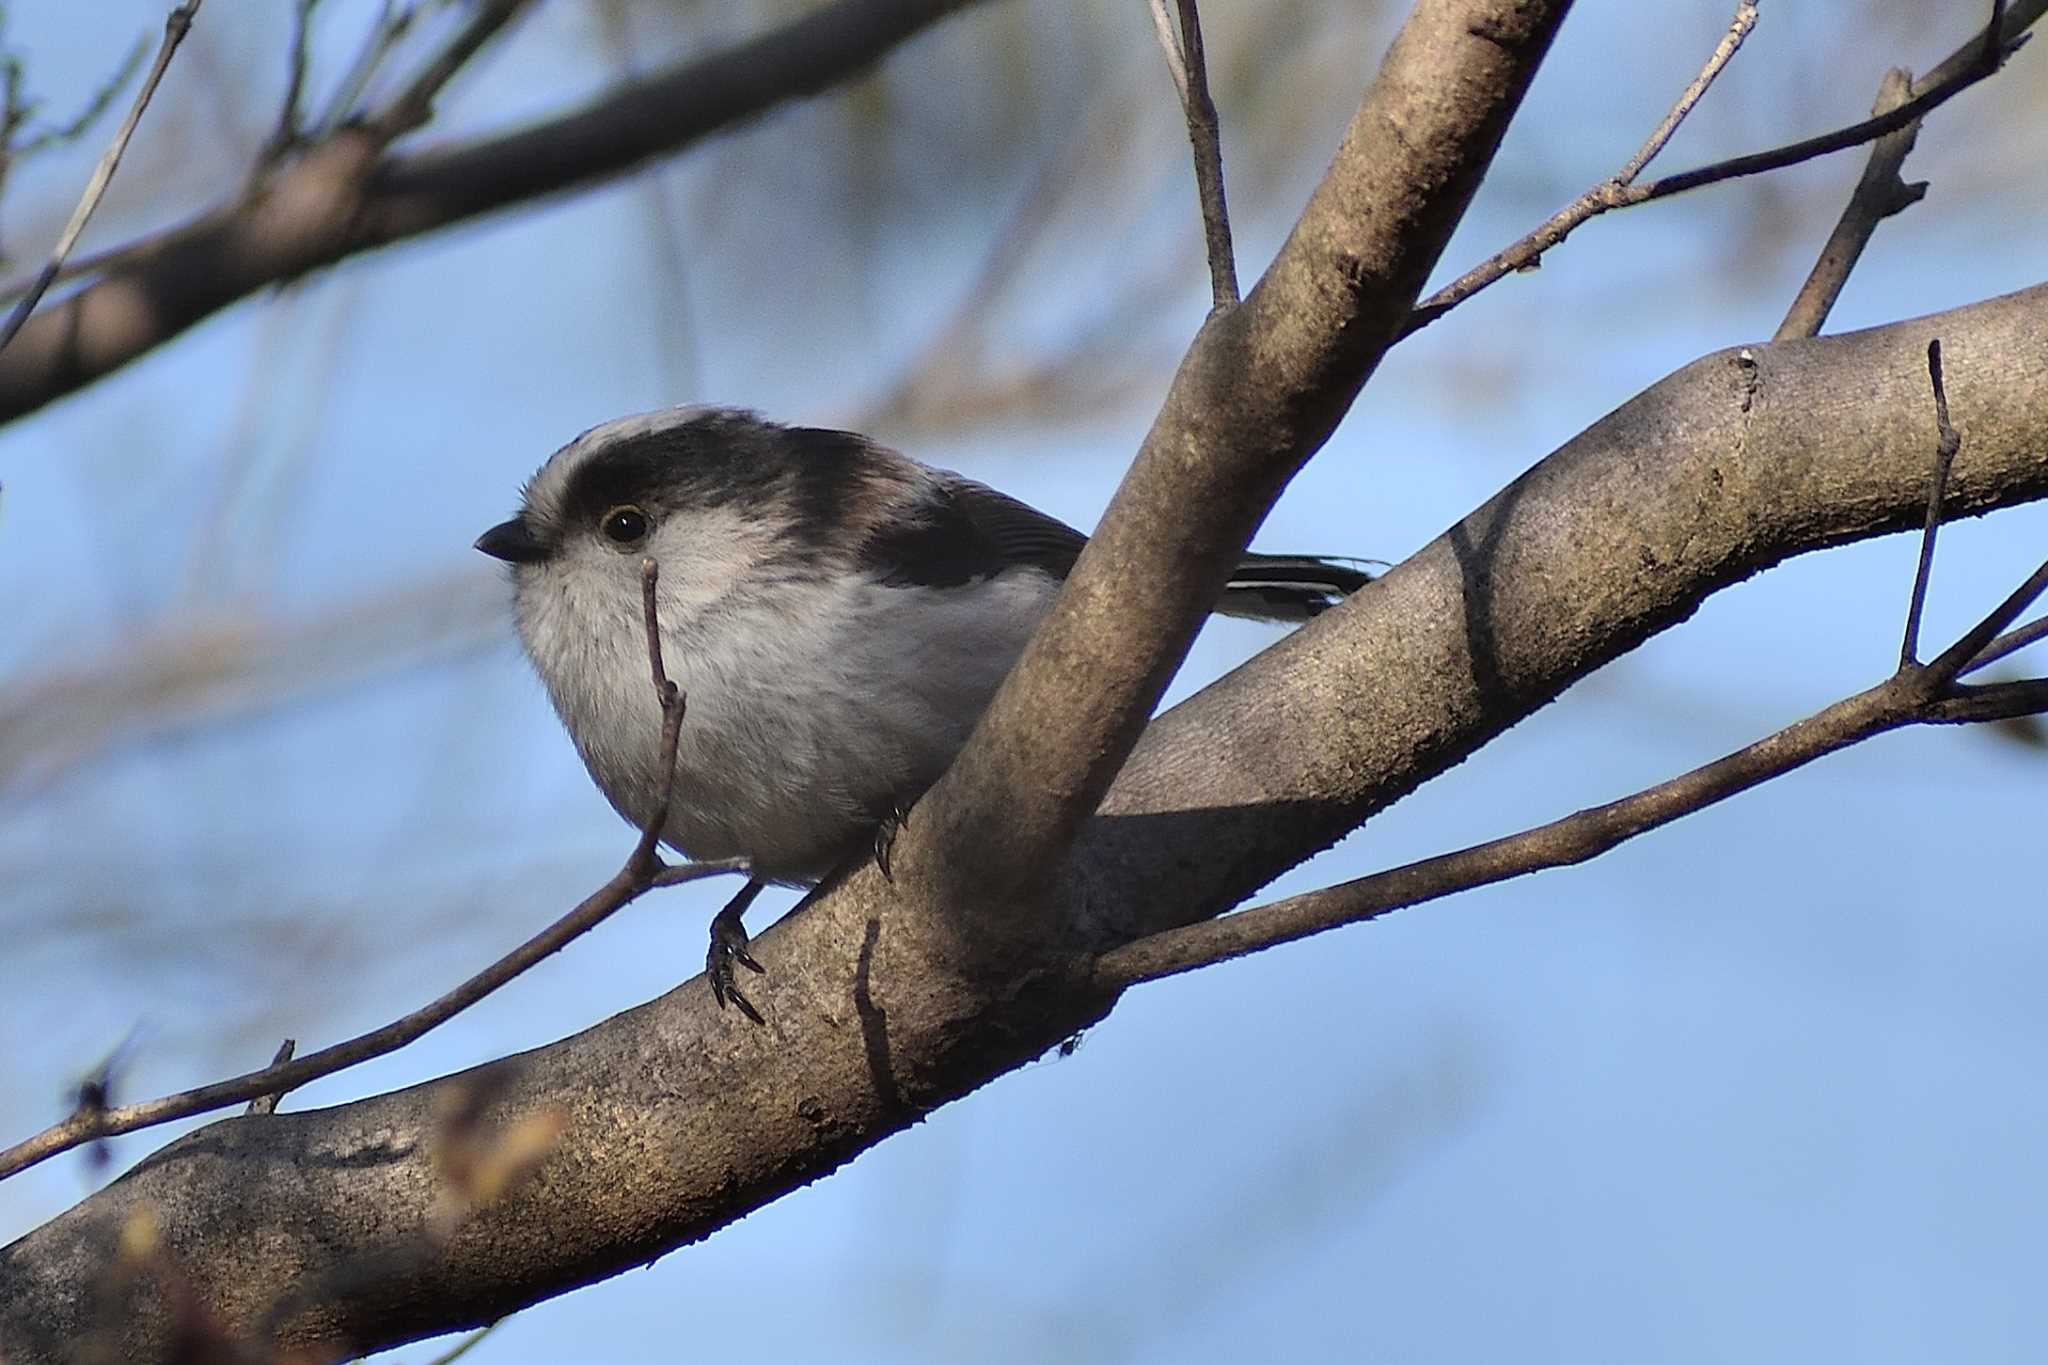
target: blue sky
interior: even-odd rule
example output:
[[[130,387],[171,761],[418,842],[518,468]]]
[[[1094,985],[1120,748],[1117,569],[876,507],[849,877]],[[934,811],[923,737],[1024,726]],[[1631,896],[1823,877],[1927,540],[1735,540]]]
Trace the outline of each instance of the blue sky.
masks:
[[[631,837],[590,786],[493,605],[503,588],[469,545],[552,448],[597,420],[676,401],[737,402],[792,420],[865,421],[907,371],[943,396],[945,368],[923,363],[1050,154],[1067,159],[1016,288],[981,316],[985,391],[1091,337],[1115,363],[1060,372],[1046,400],[990,402],[960,421],[885,420],[875,433],[1087,526],[1105,502],[1205,304],[1183,140],[1140,4],[983,12],[919,40],[852,98],[787,110],[651,176],[381,253],[231,310],[118,376],[0,432],[0,758],[35,762],[0,777],[0,1030],[0,1116],[15,1136],[60,1116],[65,1085],[138,1024],[129,1099],[259,1065],[287,1032],[311,1048],[407,1011],[548,921],[615,868]],[[1033,1064],[699,1246],[516,1316],[470,1360],[1173,1361],[1304,1359],[2024,1360],[2048,1328],[2036,1282],[2048,1122],[2035,1043],[2048,1027],[2038,876],[2043,753],[1988,731],[1887,736],[1598,859],[1133,992],[1072,1057]],[[1769,336],[1862,165],[1854,156],[1608,218],[1398,350],[1270,520],[1259,546],[1400,559],[1640,387],[1708,349]],[[1272,889],[1303,889],[1554,818],[1701,763],[1877,679],[1893,659],[1913,546],[1897,538],[1802,559],[1727,592]],[[1936,182],[1927,202],[1884,226],[1829,328],[1843,331],[1975,300],[2048,279],[2044,53],[2032,49],[1928,127],[1907,173]],[[1724,28],[1729,5],[1579,6],[1440,273],[1445,279],[1528,228],[1625,159]],[[1334,3],[1211,17],[1245,273],[1270,255],[1392,28]],[[1776,6],[1666,158],[1671,170],[1856,118],[1891,62],[1925,68],[1959,42],[1979,7]],[[718,888],[687,888],[638,906],[412,1049],[293,1094],[292,1108],[339,1102],[561,1037],[691,975]],[[209,202],[264,135],[282,75],[283,6],[211,0],[95,231],[101,245]],[[246,692],[167,719],[147,706],[87,718],[90,753],[6,705],[59,672],[103,681],[147,642],[205,637],[220,651],[411,590],[446,608],[391,609],[404,666],[363,665],[357,636],[302,642]],[[600,11],[553,0],[466,75],[436,136],[544,114],[636,66],[769,21],[777,5],[674,22],[652,3]],[[159,20],[153,4],[13,7],[8,35],[58,114]],[[1934,639],[1963,627],[2039,561],[2048,515],[2026,508],[1945,535],[1929,617]],[[50,240],[97,145],[21,168],[0,212],[17,263]],[[0,1184],[0,1236],[13,1237],[77,1200],[97,1177],[71,1157]],[[1184,696],[1272,638],[1258,626],[1214,624],[1174,688]],[[319,83],[374,7],[327,0]],[[126,1165],[168,1137],[152,1131],[113,1144]],[[1084,381],[1106,372],[1129,392],[1110,403]]]

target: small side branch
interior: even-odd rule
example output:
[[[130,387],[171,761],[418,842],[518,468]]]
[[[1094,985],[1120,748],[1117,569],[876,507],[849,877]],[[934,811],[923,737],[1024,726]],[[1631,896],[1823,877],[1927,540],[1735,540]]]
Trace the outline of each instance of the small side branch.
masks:
[[[1542,256],[1593,217],[1730,180],[1773,171],[1873,141],[1913,125],[1965,89],[1995,74],[2027,37],[2021,24],[2009,24],[2004,0],[1993,0],[1991,18],[1985,30],[1968,45],[1969,60],[1959,65],[1943,64],[1941,79],[1896,108],[1825,134],[1642,183],[1626,183],[1618,176],[1592,188],[1526,236],[1469,271],[1416,306],[1399,332],[1403,338],[1433,323],[1461,303],[1510,274],[1537,266]],[[2028,0],[2025,23],[2032,23],[2048,5]]]
[[[1633,184],[1643,170],[1662,150],[1746,40],[1759,19],[1757,0],[1740,0],[1729,29],[1694,79],[1635,155],[1623,167],[1613,179],[1623,185]]]
[[[1151,0],[1151,12],[1170,73],[1180,97],[1192,150],[1212,285],[1212,306],[1219,310],[1237,305],[1240,296],[1225,194],[1220,143],[1220,125],[1209,87],[1197,0],[1176,0],[1181,30],[1177,38],[1164,0]]]
[[[155,59],[129,111],[94,170],[84,192],[42,271],[0,328],[0,349],[4,349],[16,336],[57,275],[105,193],[140,120],[193,21],[203,0],[186,0],[167,15],[164,34]]]
[[[1960,446],[1960,438],[1950,422],[1939,339],[1933,339],[1927,348],[1927,362],[1935,404],[1937,425],[1937,447],[1914,581],[1910,592],[1899,664],[1902,670],[1918,665],[1918,642],[1939,527],[1952,465]]]
[[[160,1098],[119,1107],[82,1103],[63,1121],[0,1152],[0,1179],[82,1144],[266,1097],[273,1108],[278,1097],[310,1082],[402,1048],[479,1001],[607,919],[650,889],[748,869],[744,859],[668,865],[656,853],[669,806],[666,793],[623,866],[610,880],[549,927],[435,1001],[380,1028],[291,1061],[282,1049],[279,1061],[261,1070]],[[657,626],[658,565],[651,559],[643,562],[643,599],[651,674],[662,712],[661,744],[667,792],[672,786],[686,699],[665,672]]]
[[[1864,173],[1808,277],[1773,337],[1777,340],[1817,336],[1847,280],[1881,221],[1921,201],[1928,189],[1926,182],[1905,183],[1899,172],[1916,142],[1920,126],[1916,121],[1879,138],[1873,146]],[[1886,75],[1872,109],[1873,115],[1883,115],[1903,105],[1914,93],[1910,73],[1896,67]]]
[[[2002,635],[2048,588],[2048,562],[1931,663],[1916,660],[1919,623],[1948,474],[1961,441],[1949,420],[1938,342],[1928,349],[1939,433],[1926,522],[1900,666],[1890,678],[1777,733],[1677,778],[1521,833],[1209,921],[1168,930],[1106,952],[1094,963],[1094,983],[1110,993],[1379,916],[1387,912],[1546,869],[1584,862],[1628,840],[1880,733],[1916,724],[1978,723],[2048,713],[2048,679],[2038,678],[1978,687],[1958,685],[1958,676],[2048,635],[2048,618]]]

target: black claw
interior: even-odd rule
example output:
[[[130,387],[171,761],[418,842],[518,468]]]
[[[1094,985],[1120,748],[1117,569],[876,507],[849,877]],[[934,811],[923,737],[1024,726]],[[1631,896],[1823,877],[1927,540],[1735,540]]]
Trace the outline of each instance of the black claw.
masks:
[[[874,839],[874,857],[877,868],[885,880],[893,884],[891,857],[894,843],[899,833],[908,826],[909,812],[907,808],[898,806],[885,815],[876,828]]]
[[[749,938],[742,921],[744,911],[761,889],[761,883],[749,882],[712,920],[706,968],[715,999],[722,1009],[730,1002],[756,1024],[765,1024],[763,1016],[737,987],[733,975],[733,963],[738,963],[761,975],[767,970],[748,953]]]

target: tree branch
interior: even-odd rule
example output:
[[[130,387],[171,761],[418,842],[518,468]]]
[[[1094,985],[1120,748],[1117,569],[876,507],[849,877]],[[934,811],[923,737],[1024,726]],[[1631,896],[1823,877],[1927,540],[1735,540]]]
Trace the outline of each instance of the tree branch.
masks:
[[[85,1143],[216,1110],[244,1101],[267,1101],[269,1110],[290,1090],[402,1048],[513,980],[651,889],[747,869],[743,859],[668,865],[657,856],[660,833],[666,823],[680,731],[687,702],[664,669],[657,620],[658,567],[650,558],[642,563],[644,619],[652,680],[662,716],[660,750],[669,777],[662,800],[623,866],[610,880],[539,934],[427,1005],[377,1029],[292,1061],[289,1039],[270,1067],[148,1101],[113,1108],[83,1098],[68,1118],[0,1152],[0,1179]]]
[[[1257,525],[1289,479],[1322,444],[1376,365],[1476,189],[1569,4],[1479,0],[1423,0],[1407,21],[1359,108],[1331,167],[1271,266],[1239,307],[1212,313],[1186,355],[1131,468],[1052,608],[950,770],[923,799],[894,859],[930,904],[975,906],[995,942],[1035,916],[1030,902],[1053,880],[1072,837],[1106,791]]]
[[[0,356],[0,422],[11,421],[120,367],[251,292],[294,279],[353,255],[520,203],[614,177],[789,100],[816,93],[868,67],[898,44],[975,0],[838,0],[747,43],[614,90],[574,113],[499,138],[408,156],[387,154],[372,130],[344,126],[238,198],[181,227],[114,253],[107,275],[31,318]]]
[[[1627,841],[1878,734],[1911,725],[2003,719],[2048,711],[2048,680],[2030,680],[1983,690],[1956,687],[1957,670],[2048,587],[2048,563],[1931,665],[1917,661],[1918,629],[1949,473],[1959,448],[1943,384],[1939,341],[1928,347],[1928,369],[1937,415],[1938,436],[1918,569],[1907,609],[1906,643],[1896,670],[1887,680],[1723,758],[1629,796],[1496,840],[1234,914],[1176,928],[1119,947],[1097,959],[1097,986],[1110,992],[1204,967],[1443,897],[1547,869],[1585,862]]]
[[[94,170],[46,265],[0,327],[0,352],[15,339],[35,307],[55,279],[107,189],[140,120],[191,25],[203,0],[186,0],[169,13],[157,55],[129,111]]]
[[[1874,143],[1864,173],[1810,273],[1775,334],[1774,340],[1818,335],[1849,276],[1880,222],[1919,201],[1926,194],[1927,182],[1906,185],[1899,172],[1917,140],[1920,125],[1914,122],[1883,136]],[[1914,94],[1910,73],[1896,67],[1887,73],[1873,104],[1874,116],[1899,108]]]
[[[1943,62],[1924,91],[1896,107],[1844,128],[1780,147],[1714,163],[1640,185],[1615,178],[1594,187],[1529,234],[1445,286],[1415,308],[1399,334],[1404,338],[1436,321],[1458,305],[1513,272],[1529,269],[1584,222],[1613,210],[1632,207],[1724,181],[1772,171],[1876,140],[1911,126],[1961,91],[1991,76],[2028,36],[2024,30],[2048,10],[2048,0],[2022,0],[2008,12],[2004,0],[1992,0],[1992,18],[1980,35],[1964,46],[1969,60]]]
[[[1155,27],[1182,105],[1192,150],[1212,285],[1212,306],[1219,310],[1239,303],[1239,292],[1222,169],[1219,121],[1209,88],[1197,0],[1178,0],[1181,37],[1177,38],[1163,0],[1151,0]]]

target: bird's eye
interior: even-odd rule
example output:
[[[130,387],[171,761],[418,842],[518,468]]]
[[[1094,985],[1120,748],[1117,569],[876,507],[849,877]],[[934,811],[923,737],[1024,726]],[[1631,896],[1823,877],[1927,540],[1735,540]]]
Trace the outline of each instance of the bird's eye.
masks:
[[[649,533],[649,521],[643,511],[636,506],[622,505],[607,511],[599,523],[602,533],[613,543],[622,547],[635,545]]]

